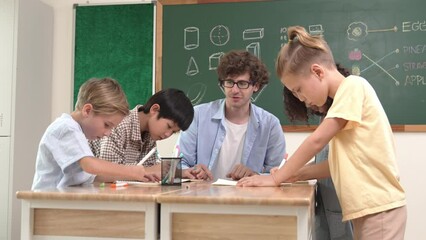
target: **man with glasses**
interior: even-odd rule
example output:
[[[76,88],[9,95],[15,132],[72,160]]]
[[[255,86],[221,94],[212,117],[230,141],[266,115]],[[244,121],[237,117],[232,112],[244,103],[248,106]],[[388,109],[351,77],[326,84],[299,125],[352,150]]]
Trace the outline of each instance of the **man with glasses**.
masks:
[[[226,98],[199,105],[194,107],[195,112],[193,121],[189,128],[180,134],[178,145],[183,156],[182,162],[185,169],[183,173],[184,177],[203,179],[231,178],[237,180],[244,177],[267,172],[273,167],[279,165],[286,152],[285,138],[278,118],[261,108],[251,103],[251,98],[253,94],[261,90],[269,81],[269,74],[265,66],[257,57],[246,51],[231,51],[221,58],[217,71],[219,79],[218,83]]]

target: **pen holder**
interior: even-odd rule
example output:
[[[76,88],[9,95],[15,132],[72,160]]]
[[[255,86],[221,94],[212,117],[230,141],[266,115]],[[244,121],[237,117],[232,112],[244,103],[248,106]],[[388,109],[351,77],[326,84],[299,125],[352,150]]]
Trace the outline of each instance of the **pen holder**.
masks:
[[[181,162],[182,158],[180,157],[162,157],[161,160],[161,185],[181,185],[182,181],[182,167]]]

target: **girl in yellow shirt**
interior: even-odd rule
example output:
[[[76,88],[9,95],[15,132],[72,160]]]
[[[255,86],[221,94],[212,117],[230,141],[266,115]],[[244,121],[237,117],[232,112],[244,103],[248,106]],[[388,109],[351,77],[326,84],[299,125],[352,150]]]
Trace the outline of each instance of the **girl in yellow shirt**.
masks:
[[[396,162],[394,138],[388,119],[374,90],[364,78],[353,76],[344,77],[337,69],[329,46],[321,36],[310,36],[303,27],[295,26],[288,29],[289,42],[282,47],[276,62],[277,73],[283,84],[301,101],[310,106],[322,107],[326,102],[328,97],[332,98],[333,102],[323,121],[313,133],[308,137],[288,160],[284,167],[268,176],[255,176],[241,179],[237,186],[277,186],[282,182],[288,181],[296,171],[303,167],[306,163],[328,143],[330,147],[328,159],[329,169],[342,210],[343,221],[352,220],[354,227],[354,239],[404,239],[406,220],[406,203],[404,191],[399,181],[399,174]]]

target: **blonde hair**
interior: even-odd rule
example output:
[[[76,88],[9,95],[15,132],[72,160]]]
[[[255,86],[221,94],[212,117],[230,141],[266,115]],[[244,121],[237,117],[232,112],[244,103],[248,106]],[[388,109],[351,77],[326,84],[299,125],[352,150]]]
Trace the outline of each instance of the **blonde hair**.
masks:
[[[276,63],[276,71],[279,78],[281,78],[285,74],[295,74],[299,75],[306,72],[306,67],[315,62],[324,65],[329,68],[335,68],[335,63],[330,48],[324,39],[318,35],[313,36],[306,32],[304,28],[300,26],[293,26],[288,28],[288,35],[289,41],[281,49],[278,55]]]
[[[125,94],[119,83],[115,80],[110,78],[106,78],[100,79],[96,78],[92,78],[87,81],[80,87],[75,107],[77,110],[81,110],[85,104],[91,104],[93,108],[95,114],[111,115],[119,113],[119,114],[126,115],[129,113],[129,105]]]

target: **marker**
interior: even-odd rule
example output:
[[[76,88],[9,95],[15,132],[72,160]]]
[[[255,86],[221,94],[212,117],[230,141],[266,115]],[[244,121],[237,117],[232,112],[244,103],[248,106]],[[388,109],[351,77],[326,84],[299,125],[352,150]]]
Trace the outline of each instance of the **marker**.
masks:
[[[286,161],[286,159],[283,159],[278,168],[280,169],[285,163]]]
[[[149,151],[148,154],[143,157],[143,159],[136,165],[142,165],[148,158],[152,156],[152,154],[156,151],[156,147],[155,147]]]
[[[181,152],[180,154],[180,149],[179,145],[175,145],[174,154],[173,155],[177,157],[180,156]]]
[[[125,187],[129,185],[128,184],[127,182],[117,182],[112,184],[111,183],[111,188]]]
[[[283,159],[278,168],[279,169],[285,164],[287,160],[286,160],[288,156],[288,153],[286,153]]]

